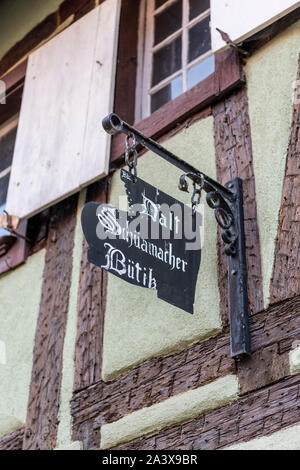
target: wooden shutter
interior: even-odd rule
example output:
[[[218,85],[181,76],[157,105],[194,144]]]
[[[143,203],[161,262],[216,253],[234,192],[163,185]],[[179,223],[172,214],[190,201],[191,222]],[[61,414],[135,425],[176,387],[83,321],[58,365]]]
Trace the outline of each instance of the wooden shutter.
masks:
[[[19,124],[6,206],[9,213],[16,215],[22,218],[30,216],[71,194],[107,173],[109,164],[110,138],[101,128],[101,119],[112,111],[120,8],[120,0],[106,0],[102,4],[29,56]]]
[[[226,46],[216,28],[218,28],[227,33],[234,42],[243,40],[280,18],[291,11],[300,6],[300,2],[293,0],[211,0],[211,19],[212,41],[212,47],[214,51],[219,50]]]

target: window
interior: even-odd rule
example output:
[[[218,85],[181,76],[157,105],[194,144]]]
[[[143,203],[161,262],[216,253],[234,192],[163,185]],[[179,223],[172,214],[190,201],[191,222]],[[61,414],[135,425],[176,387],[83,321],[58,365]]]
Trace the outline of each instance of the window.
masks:
[[[141,115],[137,118],[144,118],[169,101],[177,97],[214,72],[214,58],[211,48],[210,15],[210,0],[144,0],[144,16],[141,11],[141,21],[145,23],[144,34],[144,48],[143,56],[139,60],[143,62],[142,81]]]
[[[8,187],[13,156],[17,130],[18,120],[18,114],[0,126],[0,215],[5,210]],[[0,237],[2,236],[9,235],[9,232],[3,229],[0,229]]]

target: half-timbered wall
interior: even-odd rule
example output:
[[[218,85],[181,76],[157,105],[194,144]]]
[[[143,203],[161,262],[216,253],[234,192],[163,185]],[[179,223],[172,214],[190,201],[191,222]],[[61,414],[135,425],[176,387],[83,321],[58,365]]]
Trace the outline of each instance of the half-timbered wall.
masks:
[[[299,251],[300,193],[299,137],[300,105],[294,90],[296,80],[300,81],[300,22],[296,22],[277,35],[245,60],[241,80],[220,98],[215,98],[167,127],[158,138],[166,147],[221,182],[240,176],[244,182],[244,202],[252,358],[234,361],[230,356],[227,287],[227,265],[222,244],[212,212],[204,205],[205,236],[193,317],[157,299],[155,293],[125,284],[87,262],[87,246],[80,227],[80,213],[85,201],[107,201],[115,205],[124,193],[119,177],[118,163],[112,165],[110,175],[51,208],[43,223],[44,233],[31,251],[26,263],[0,278],[0,449],[98,449],[102,448],[151,449],[300,448],[299,428],[300,416],[300,267]],[[147,151],[138,160],[138,174],[142,178],[185,203],[189,200],[176,189],[180,173]],[[82,14],[91,8],[90,2],[81,2]],[[66,10],[69,2],[62,2]]]

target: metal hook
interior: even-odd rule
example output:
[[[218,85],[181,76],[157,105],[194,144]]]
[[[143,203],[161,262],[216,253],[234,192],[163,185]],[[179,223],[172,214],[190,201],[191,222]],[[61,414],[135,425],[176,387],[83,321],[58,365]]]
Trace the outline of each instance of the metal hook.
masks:
[[[126,137],[125,161],[128,166],[129,172],[132,176],[133,182],[136,182],[137,178],[137,162],[138,154],[136,148],[136,136],[133,134],[129,133]],[[130,144],[130,139],[132,139],[132,144]],[[133,156],[132,160],[130,160],[131,155]]]
[[[202,190],[204,185],[204,176],[202,175],[200,175],[200,183],[197,183],[194,180],[193,183],[193,192],[191,200],[192,206],[192,211],[194,215],[197,207],[200,203]],[[200,186],[197,189],[197,184]]]
[[[205,183],[205,179],[203,174],[195,175],[197,174],[191,173],[186,173],[182,175],[181,174],[179,181],[178,187],[181,191],[188,192],[188,182],[186,181],[186,177],[188,177],[192,178],[193,182],[193,192],[191,200],[192,206],[192,210],[193,214],[195,213],[196,209],[200,202],[201,196],[201,192],[203,188]],[[196,180],[200,180],[200,182],[196,182]],[[198,188],[195,186],[198,184]],[[197,199],[196,197],[197,194]]]

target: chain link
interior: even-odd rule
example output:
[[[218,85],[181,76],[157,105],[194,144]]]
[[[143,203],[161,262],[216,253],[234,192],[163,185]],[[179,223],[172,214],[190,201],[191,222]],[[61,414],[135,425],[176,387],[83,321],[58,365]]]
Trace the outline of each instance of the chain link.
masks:
[[[204,184],[204,177],[205,176],[201,175],[201,181],[198,188],[195,181],[193,181],[193,192],[191,200],[192,206],[192,213],[195,214],[197,207],[200,203],[201,198],[201,194]]]
[[[133,181],[135,182],[137,178],[137,163],[138,153],[136,149],[136,139],[135,135],[130,133],[126,137],[125,161],[128,166],[129,172],[133,177]],[[131,138],[132,142],[129,142]]]

